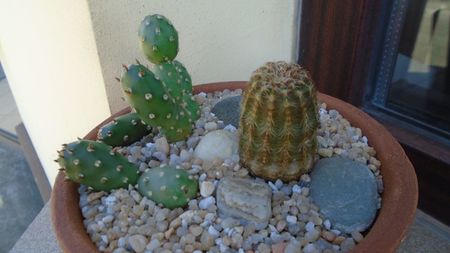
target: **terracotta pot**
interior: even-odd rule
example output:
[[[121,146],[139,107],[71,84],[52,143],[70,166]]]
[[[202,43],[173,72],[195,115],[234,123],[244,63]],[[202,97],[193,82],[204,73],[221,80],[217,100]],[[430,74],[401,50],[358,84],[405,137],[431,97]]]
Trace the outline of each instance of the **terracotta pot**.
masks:
[[[361,128],[363,134],[367,136],[371,145],[376,149],[378,159],[382,162],[381,172],[384,182],[384,192],[382,196],[382,207],[373,225],[362,242],[357,245],[352,252],[378,252],[383,253],[394,252],[405,237],[408,229],[414,218],[418,197],[418,189],[416,175],[413,167],[400,145],[382,125],[357,108],[340,100],[324,94],[318,94],[318,100],[327,103],[328,107],[337,110],[356,127]],[[52,219],[54,228],[59,243],[64,252],[76,253],[83,252],[99,252],[90,239],[83,225],[81,212],[78,205],[79,195],[77,191],[78,185],[71,182],[65,182],[63,173],[59,173],[56,180],[52,194]],[[245,89],[246,82],[228,82],[224,83],[217,83],[195,86],[194,92],[212,92],[227,89],[233,90],[239,88]],[[104,124],[111,121],[113,117],[129,112],[130,108],[125,108],[100,124],[84,137],[95,141],[98,129]]]

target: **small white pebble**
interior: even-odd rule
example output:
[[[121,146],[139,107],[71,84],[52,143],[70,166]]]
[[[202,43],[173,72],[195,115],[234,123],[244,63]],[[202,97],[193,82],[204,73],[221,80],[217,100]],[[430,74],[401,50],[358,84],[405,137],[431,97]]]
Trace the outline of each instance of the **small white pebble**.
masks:
[[[340,235],[342,232],[338,230],[334,229],[330,230],[330,231],[337,235]]]
[[[159,240],[155,238],[156,239],[152,239],[151,241],[146,247],[147,250],[152,251],[158,248],[159,246],[160,248],[160,242]]]
[[[214,183],[209,181],[204,181],[200,183],[200,193],[202,197],[208,197],[214,192],[215,188]]]
[[[311,231],[315,229],[315,224],[311,221],[309,221],[306,225],[305,227],[306,231]]]
[[[210,197],[205,198],[201,200],[200,200],[199,204],[199,208],[203,209],[207,209],[213,205],[215,204],[215,198],[212,196],[208,196]]]
[[[220,236],[220,232],[215,229],[211,224],[208,229],[208,233],[212,236],[216,237]]]
[[[283,186],[283,182],[279,179],[278,178],[275,182],[275,186],[279,189]]]
[[[301,187],[299,185],[295,184],[292,188],[292,192],[297,193],[301,193]]]
[[[290,224],[295,224],[297,221],[297,217],[295,216],[290,215],[286,216],[286,222]]]
[[[233,133],[237,131],[237,128],[234,126],[230,124],[228,124],[228,125],[224,127],[224,130],[228,131]]]
[[[351,233],[352,238],[357,242],[358,242],[358,243],[362,241],[364,237],[363,236],[360,232],[356,231],[355,231]]]
[[[270,181],[269,180],[268,185],[271,187],[272,191],[278,191],[278,189],[275,184],[274,184]]]
[[[147,239],[142,235],[136,234],[137,235],[130,236],[128,240],[129,243],[131,247],[134,251],[139,253],[144,251],[146,247],[147,243]]]
[[[310,243],[309,243],[303,248],[303,252],[306,253],[317,253],[319,252],[315,246],[314,244]]]
[[[331,226],[331,223],[327,218],[323,223],[326,229],[329,230],[330,230]]]
[[[109,216],[105,216],[102,220],[105,224],[112,222],[114,218],[112,215],[107,215]]]
[[[217,128],[217,123],[213,122],[210,122],[206,123],[204,127],[205,127],[205,130],[210,131],[216,130]]]

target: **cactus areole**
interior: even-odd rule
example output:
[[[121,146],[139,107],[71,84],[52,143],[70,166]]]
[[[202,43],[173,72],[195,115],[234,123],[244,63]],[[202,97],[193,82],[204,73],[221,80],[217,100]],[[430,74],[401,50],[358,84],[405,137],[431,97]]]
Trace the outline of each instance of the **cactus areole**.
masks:
[[[144,18],[140,25],[138,34],[140,38],[140,45],[142,50],[149,61],[153,63],[157,64],[173,60],[176,56],[178,52],[178,34],[176,30],[169,20],[165,17],[156,13],[155,15],[150,15]]]
[[[172,208],[183,207],[192,199],[196,198],[198,190],[198,182],[193,176],[188,174],[186,171],[167,166],[165,167],[159,167],[151,169],[142,174],[138,181],[138,189],[141,194],[162,205],[167,208],[174,209]]]
[[[243,96],[240,123],[240,145],[239,149],[241,161],[257,176],[272,180],[280,179],[286,181],[296,180],[303,174],[310,170],[314,162],[317,145],[316,132],[319,124],[316,92],[313,83],[306,70],[296,64],[290,64],[283,62],[269,62],[255,71],[252,75],[247,88]]]
[[[59,157],[57,161],[65,173],[67,179],[90,187],[97,191],[108,191],[119,188],[125,188],[130,184],[135,185],[138,179],[138,171],[136,167],[120,154],[113,151],[111,147],[103,143],[87,140],[80,140],[78,141],[63,145],[63,149],[59,153]]]

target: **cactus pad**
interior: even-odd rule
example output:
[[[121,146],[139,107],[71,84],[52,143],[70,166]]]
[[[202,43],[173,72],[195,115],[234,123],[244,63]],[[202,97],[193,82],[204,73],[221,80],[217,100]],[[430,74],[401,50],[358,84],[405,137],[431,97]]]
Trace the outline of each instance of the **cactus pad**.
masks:
[[[65,172],[67,179],[91,187],[95,190],[100,191],[108,191],[114,189],[126,187],[130,184],[136,184],[139,175],[136,167],[123,156],[113,151],[111,147],[103,143],[87,140],[80,140],[78,141],[63,145],[63,149],[59,153],[59,157],[57,161]]]
[[[176,30],[169,20],[165,17],[156,13],[155,15],[150,15],[144,18],[140,25],[139,29],[140,45],[143,52],[149,61],[155,64],[171,61],[175,58],[178,52],[178,34]]]
[[[186,171],[167,166],[165,167],[159,167],[151,169],[141,175],[138,181],[138,189],[141,194],[162,205],[167,208],[173,209],[179,207],[184,207],[191,199],[195,198],[198,191],[198,183],[191,174],[190,176]]]
[[[161,64],[157,64],[153,65],[152,70],[156,77],[157,77],[166,85],[169,92],[177,101],[180,101],[183,95],[187,94],[191,95],[192,89],[192,81],[190,76],[185,67],[178,61],[174,60],[175,61],[166,62]]]
[[[255,71],[252,75],[247,89],[243,95],[240,123],[240,153],[241,161],[256,175],[271,180],[280,179],[284,181],[296,180],[304,173],[308,172],[313,164],[317,148],[316,131],[319,124],[316,92],[313,83],[306,70],[296,64],[290,64],[283,62],[269,62]]]
[[[196,103],[190,93],[182,96],[180,102],[176,94],[183,94],[181,87],[176,84],[163,82],[161,79],[143,65],[139,64],[126,67],[121,79],[122,87],[124,91],[126,100],[134,108],[136,112],[145,123],[151,126],[156,127],[166,136],[169,141],[178,141],[188,137],[192,130],[192,125],[196,119],[200,116],[200,112]]]
[[[98,135],[98,140],[106,144],[114,147],[119,146],[125,146],[133,143],[139,140],[151,132],[151,128],[142,122],[139,116],[135,113],[129,113],[124,115],[123,115],[116,118],[111,122],[105,125],[99,130]]]

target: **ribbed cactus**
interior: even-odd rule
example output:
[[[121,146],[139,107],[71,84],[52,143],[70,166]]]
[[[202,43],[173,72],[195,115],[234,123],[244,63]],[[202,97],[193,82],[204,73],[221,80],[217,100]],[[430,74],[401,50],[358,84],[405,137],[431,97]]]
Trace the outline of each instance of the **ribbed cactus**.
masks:
[[[270,62],[253,72],[247,88],[243,95],[240,123],[240,153],[241,161],[256,175],[271,180],[280,179],[284,181],[297,180],[301,174],[308,172],[313,164],[317,146],[316,131],[319,124],[318,115],[318,110],[314,85],[307,71],[298,65],[281,62]]]
[[[135,113],[129,113],[124,115],[123,115],[116,118],[111,122],[105,125],[99,129],[98,136],[98,140],[106,144],[114,147],[119,146],[125,146],[133,143],[139,140],[143,137],[147,135],[151,132],[151,127],[143,123],[139,116]]]
[[[113,151],[111,147],[103,143],[87,140],[81,140],[63,145],[63,149],[59,152],[59,158],[56,160],[62,168],[66,175],[66,178],[75,182],[91,187],[95,190],[100,191],[108,191],[114,189],[126,187],[130,184],[135,185],[138,179],[138,171],[136,167],[120,154]]]
[[[164,83],[149,70],[144,66],[140,64],[126,67],[121,79],[122,86],[125,93],[125,97],[128,102],[145,123],[151,126],[156,127],[166,136],[169,141],[178,141],[188,137],[192,130],[192,125],[199,116],[200,112],[198,106],[190,95],[180,96],[174,96],[175,92],[182,94],[180,86],[173,85]]]
[[[144,18],[140,25],[138,34],[140,38],[140,42],[141,48],[148,60],[156,64],[164,62],[171,61],[175,58],[178,52],[178,35],[176,30],[168,19],[161,15],[157,14],[153,15],[150,15]]]
[[[193,177],[183,170],[170,167],[158,167],[149,170],[141,175],[138,181],[138,189],[141,194],[162,205],[167,208],[171,209],[185,206],[191,199],[195,198],[198,191],[198,182]]]

